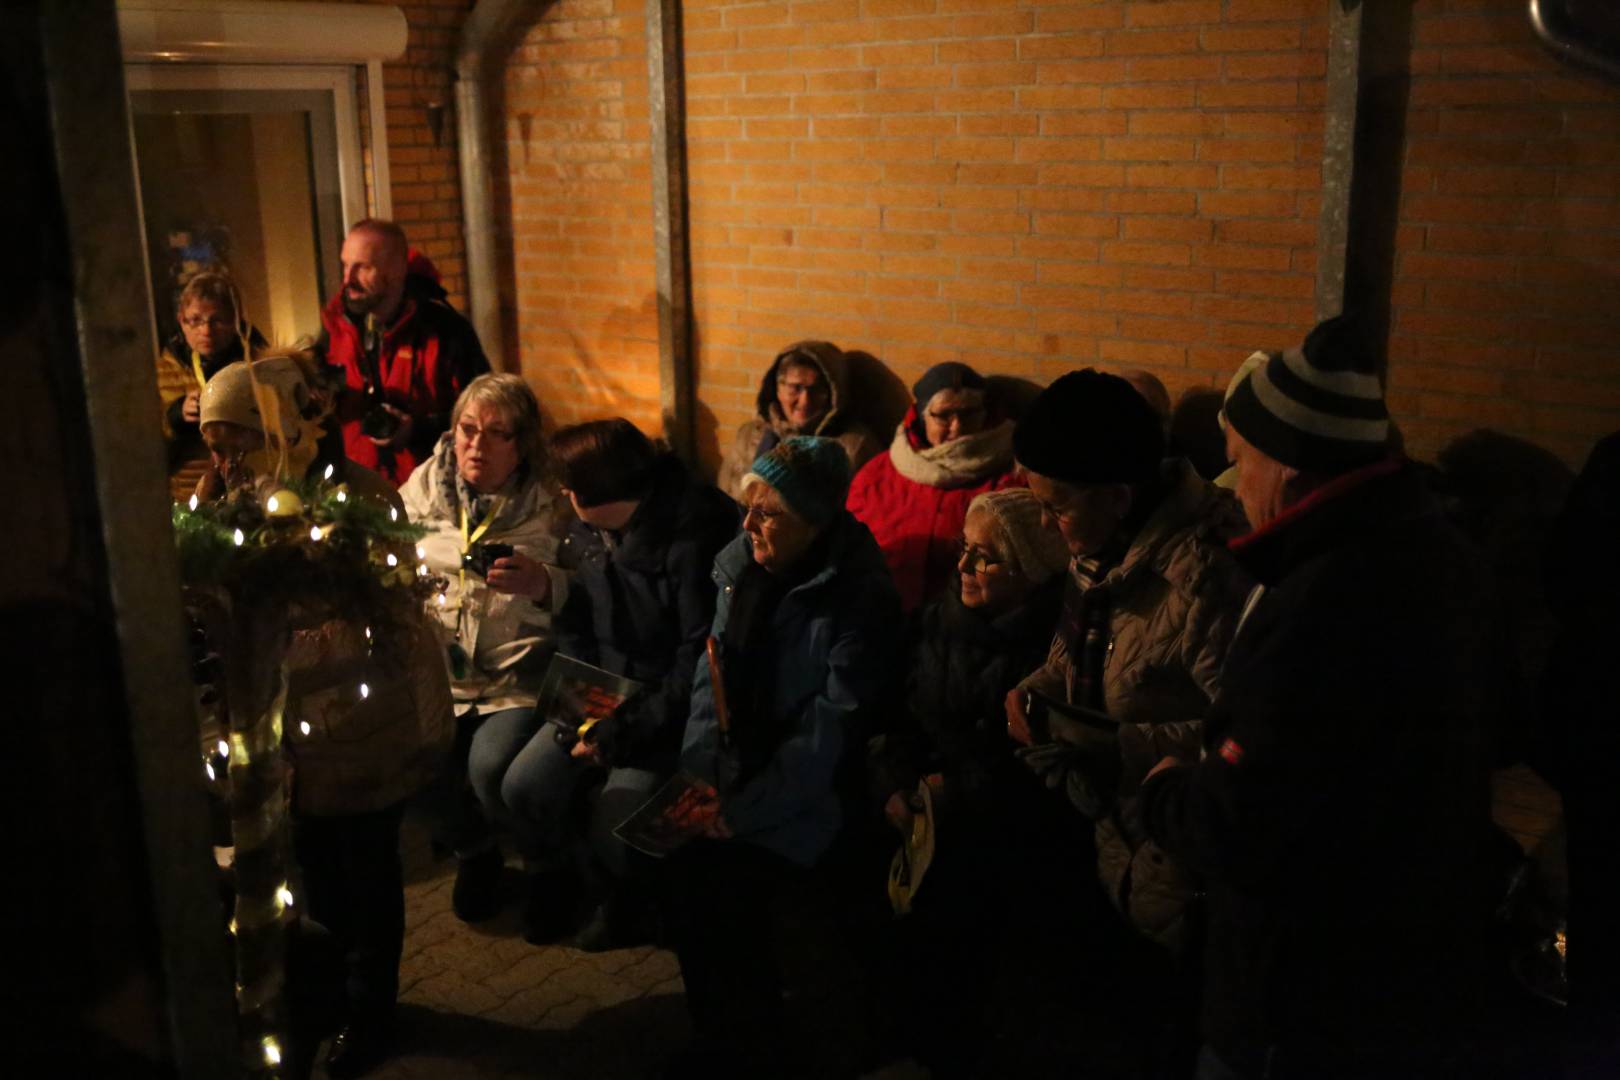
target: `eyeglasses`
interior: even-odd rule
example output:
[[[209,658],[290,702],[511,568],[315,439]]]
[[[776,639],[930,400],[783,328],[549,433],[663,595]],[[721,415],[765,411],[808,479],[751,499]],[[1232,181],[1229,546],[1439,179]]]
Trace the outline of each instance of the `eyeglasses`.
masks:
[[[1050,516],[1053,520],[1061,522],[1072,522],[1077,518],[1079,511],[1075,508],[1061,509],[1047,502],[1036,499],[1041,512],[1045,516]]]
[[[505,444],[511,444],[515,438],[515,433],[503,429],[490,427],[481,428],[469,422],[463,421],[457,425],[458,433],[464,442],[469,444],[481,437],[493,441]]]
[[[964,540],[958,540],[954,546],[958,566],[974,574],[982,573],[992,567],[1003,565],[1006,560],[969,544]]]
[[[791,397],[797,397],[802,395],[819,396],[825,392],[825,386],[820,382],[798,382],[779,379],[777,383],[780,391]]]
[[[925,416],[943,426],[949,426],[953,421],[961,425],[966,425],[977,421],[984,415],[985,409],[981,406],[975,406],[956,409],[926,410]]]
[[[761,528],[773,526],[782,516],[786,512],[782,510],[768,510],[762,505],[757,504],[744,507],[744,524],[750,516],[758,518]]]
[[[221,316],[204,317],[198,316],[193,316],[180,319],[181,324],[185,329],[197,330],[206,327],[222,332],[231,330],[234,326],[234,321]]]

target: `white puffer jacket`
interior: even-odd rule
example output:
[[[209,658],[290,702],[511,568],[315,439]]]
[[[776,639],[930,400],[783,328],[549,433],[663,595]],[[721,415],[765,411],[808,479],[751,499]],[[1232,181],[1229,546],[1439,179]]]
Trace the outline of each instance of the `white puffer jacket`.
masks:
[[[493,590],[471,570],[462,576],[461,489],[457,486],[452,433],[444,434],[431,457],[416,468],[400,490],[411,521],[430,530],[422,542],[429,571],[449,578],[450,586],[443,605],[433,604],[446,648],[458,643],[467,658],[459,673],[452,659],[452,689],[458,716],[476,704],[482,713],[533,705],[554,648],[552,616],[566,600],[567,576],[556,564],[561,535],[571,517],[567,503],[522,469],[508,484],[505,501],[480,541],[511,544],[516,550],[546,564],[551,578],[551,596],[542,604]]]

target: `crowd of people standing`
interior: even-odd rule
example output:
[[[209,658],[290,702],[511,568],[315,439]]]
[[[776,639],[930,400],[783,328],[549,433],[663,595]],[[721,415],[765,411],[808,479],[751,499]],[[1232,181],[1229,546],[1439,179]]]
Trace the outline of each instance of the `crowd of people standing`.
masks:
[[[660,940],[678,955],[695,1036],[667,1076],[775,1076],[792,1036],[778,954],[777,898],[809,895],[834,908],[865,978],[901,989],[874,1008],[866,1064],[908,1055],[941,1076],[981,1074],[1009,881],[1033,881],[1059,863],[1089,880],[1109,904],[1086,915],[1162,958],[1162,1007],[1141,1075],[1258,1078],[1490,1076],[1502,862],[1490,804],[1490,771],[1512,760],[1526,700],[1491,570],[1447,515],[1427,473],[1400,455],[1372,350],[1351,317],[1238,366],[1210,432],[1236,469],[1217,482],[1181,457],[1162,384],[1084,369],[1059,377],[1019,410],[971,366],[944,362],[923,373],[886,450],[860,417],[844,351],[823,340],[791,344],[765,367],[754,414],[726,449],[715,486],[620,417],[543,432],[541,406],[521,376],[491,373],[475,335],[396,224],[366,220],[344,242],[342,287],[322,312],[323,335],[307,353],[267,348],[225,275],[201,274],[180,295],[182,338],[168,344],[165,425],[175,465],[206,448],[200,499],[268,479],[251,468],[267,424],[302,418],[299,470],[336,468],[357,496],[385,500],[427,530],[422,558],[450,587],[426,615],[404,687],[364,706],[360,793],[304,787],[293,805],[295,846],[315,917],[330,924],[348,955],[349,1004],[327,1062],[331,1076],[360,1075],[389,1055],[403,921],[397,833],[407,799],[420,799],[456,863],[455,914],[476,923],[500,910],[505,838],[523,862],[525,936],[595,950]],[[1616,1017],[1612,950],[1614,801],[1589,758],[1567,752],[1572,811],[1571,969],[1590,1015]],[[638,689],[588,729],[542,711],[540,686],[555,655],[597,666]],[[699,794],[684,844],[661,860],[625,845],[614,829],[677,773]],[[1612,444],[1581,490],[1569,544],[1615,528]],[[1566,628],[1588,646],[1613,623],[1614,589],[1568,599]],[[260,417],[244,374],[252,364],[284,398],[277,419]],[[1592,719],[1596,692],[1573,676],[1557,682],[1560,707]],[[1603,744],[1605,727],[1582,724],[1571,738]],[[904,877],[892,910],[883,886]]]

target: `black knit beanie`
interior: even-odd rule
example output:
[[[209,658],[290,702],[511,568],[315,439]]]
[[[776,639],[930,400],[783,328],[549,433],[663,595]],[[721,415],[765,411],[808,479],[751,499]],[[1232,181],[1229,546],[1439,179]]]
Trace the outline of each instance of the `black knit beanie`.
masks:
[[[1159,418],[1148,403],[1126,380],[1090,369],[1065,374],[1044,389],[1031,404],[1014,430],[1014,452],[1019,463],[1030,471],[1060,481],[1075,484],[1151,484],[1157,479],[1164,450],[1164,436]]]
[[[918,409],[922,410],[937,392],[947,389],[967,389],[983,391],[986,387],[986,380],[970,366],[957,362],[945,362],[929,368],[912,387],[913,396]]]
[[[1310,332],[1301,347],[1274,354],[1237,383],[1224,407],[1227,423],[1255,448],[1280,463],[1304,471],[1333,476],[1377,461],[1388,453],[1390,423],[1382,389],[1362,328],[1354,316],[1342,315],[1322,322]]]

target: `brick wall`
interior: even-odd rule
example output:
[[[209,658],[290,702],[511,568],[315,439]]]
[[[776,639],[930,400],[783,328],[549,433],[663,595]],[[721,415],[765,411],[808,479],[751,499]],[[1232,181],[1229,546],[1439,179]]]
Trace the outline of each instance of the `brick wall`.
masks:
[[[428,255],[439,269],[451,301],[459,310],[466,311],[465,259],[453,84],[454,47],[461,25],[474,0],[368,0],[395,3],[403,10],[410,27],[406,54],[399,63],[384,63],[384,90],[387,113],[393,218],[405,229],[412,245]],[[446,104],[439,144],[435,144],[425,107],[432,101]]]
[[[700,454],[712,465],[728,432],[748,414],[761,367],[784,342],[815,336],[874,353],[901,383],[943,359],[1043,381],[1075,366],[1149,367],[1172,388],[1221,383],[1249,350],[1297,341],[1312,320],[1328,0],[1179,0],[1035,3],[1030,0],[810,0],[801,3],[687,0],[685,30]],[[1563,71],[1534,44],[1517,0],[1419,0],[1391,362],[1393,406],[1421,453],[1465,428],[1489,424],[1538,439],[1572,460],[1620,418],[1613,359],[1594,354],[1614,320],[1620,94],[1593,79]],[[512,59],[504,103],[521,366],[559,421],[620,411],[656,427],[657,377],[642,4],[631,0],[561,0],[546,10]]]
[[[522,369],[553,424],[611,415],[625,415],[651,432],[659,430],[658,337],[654,260],[644,12],[642,0],[556,0],[513,52],[506,72],[503,116],[508,180],[504,210],[510,231],[514,273],[515,327]]]
[[[793,337],[820,336],[873,352],[906,383],[931,364],[950,359],[1042,381],[1087,364],[1150,367],[1172,388],[1218,380],[1253,346],[1296,335],[1310,323],[1326,36],[1324,5],[1306,0],[1029,5],[980,0],[833,0],[821,3],[693,6],[687,15],[696,298],[702,333],[700,394],[728,427],[746,416],[762,363]]]
[[[1598,436],[1620,428],[1620,87],[1560,65],[1531,37],[1522,0],[1422,0],[1417,4],[1397,261],[1390,380],[1391,404],[1416,451],[1431,453],[1461,431],[1487,425],[1532,439],[1578,464]]]

